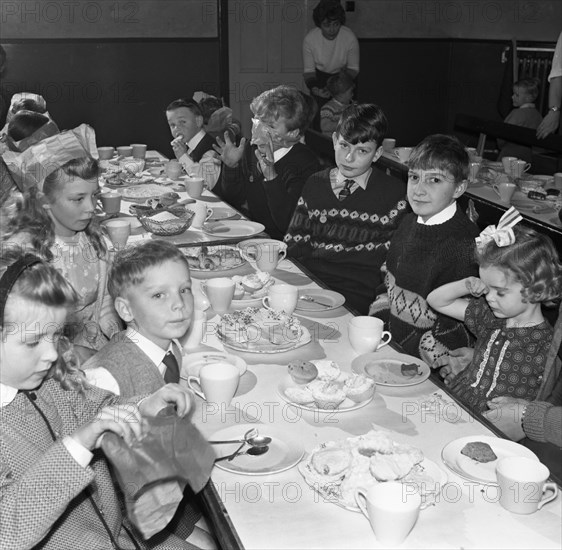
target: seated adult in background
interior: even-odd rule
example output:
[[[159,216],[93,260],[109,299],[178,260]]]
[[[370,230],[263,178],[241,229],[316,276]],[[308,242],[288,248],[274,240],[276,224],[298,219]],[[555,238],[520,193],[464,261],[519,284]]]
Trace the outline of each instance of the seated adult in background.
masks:
[[[392,238],[386,262],[385,291],[372,305],[370,313],[386,321],[395,341],[409,354],[420,357],[430,365],[440,356],[455,348],[470,345],[472,338],[462,322],[438,313],[427,304],[427,297],[430,292],[446,283],[479,273],[475,258],[475,239],[479,233],[478,227],[469,220],[456,201],[466,190],[469,158],[462,143],[455,137],[437,134],[427,137],[414,148],[408,162],[409,168],[407,194],[413,213],[408,214]]]
[[[532,129],[536,129],[540,124],[542,120],[542,116],[536,108],[535,101],[539,94],[539,89],[540,81],[536,78],[524,78],[514,83],[512,99],[514,108],[504,120],[505,123],[524,127]],[[498,161],[504,157],[511,156],[530,162],[532,157],[532,152],[531,148],[519,144],[497,139],[500,150]]]
[[[284,239],[288,246],[288,255],[296,259],[332,289],[344,295],[348,306],[364,315],[383,282],[380,269],[385,261],[390,240],[407,210],[405,183],[400,180],[390,177],[373,165],[382,154],[381,144],[387,130],[387,120],[381,109],[373,104],[355,104],[348,107],[343,113],[333,138],[337,168],[327,169],[313,175],[307,181]]]
[[[303,47],[304,80],[311,93],[318,103],[319,109],[330,97],[330,93],[326,87],[328,79],[344,69],[352,79],[356,78],[360,70],[359,57],[359,44],[352,30],[345,26],[346,16],[343,8],[338,0],[321,0],[313,10],[313,18],[316,28],[311,30],[304,38]]]
[[[25,110],[20,110],[13,116],[8,125],[8,130],[6,138],[6,144],[11,151],[18,152],[23,152],[33,145],[60,132],[58,127],[55,122],[45,115],[37,112]]]
[[[242,138],[239,146],[235,145],[226,132],[223,140],[217,139],[218,145],[214,147],[220,154],[224,165],[219,182],[214,190],[221,198],[247,214],[249,218],[263,224],[267,233],[274,239],[282,239],[287,229],[303,187],[308,177],[321,168],[316,155],[300,141],[309,124],[309,105],[303,94],[294,87],[282,85],[261,94],[252,101],[250,108],[253,114],[252,145],[246,145],[246,139]]]
[[[178,99],[167,105],[166,116],[170,130],[174,138],[171,144],[176,157],[189,176],[203,178],[208,188],[212,189],[215,185],[220,173],[220,164],[213,149],[215,139],[203,130],[203,115],[199,106],[194,100]]]
[[[543,120],[537,129],[537,137],[540,139],[544,138],[551,134],[555,133],[560,127],[560,111],[562,107],[562,31],[558,38],[553,58],[551,71],[548,78],[549,82],[548,107],[549,109]]]

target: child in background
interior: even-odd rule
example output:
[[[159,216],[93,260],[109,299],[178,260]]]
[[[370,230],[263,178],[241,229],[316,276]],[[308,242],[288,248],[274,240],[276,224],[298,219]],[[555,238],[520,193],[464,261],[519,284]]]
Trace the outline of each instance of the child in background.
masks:
[[[510,124],[535,129],[540,125],[542,118],[534,103],[539,93],[540,80],[536,78],[525,78],[516,82],[513,86],[513,93],[512,97],[514,109],[509,113],[503,122]],[[497,160],[501,160],[503,157],[512,156],[530,162],[532,155],[532,149],[528,147],[498,139],[498,145],[501,149]]]
[[[478,249],[479,277],[468,277],[436,289],[428,297],[428,302],[436,311],[462,321],[477,338],[472,363],[454,378],[448,387],[461,400],[474,411],[481,413],[488,408],[488,402],[499,396],[510,396],[533,401],[540,387],[553,332],[552,328],[544,318],[541,309],[541,302],[560,298],[562,291],[562,267],[552,241],[547,237],[523,226],[513,226],[522,219],[514,208],[510,208],[497,226],[487,227],[477,240]]]
[[[373,165],[382,153],[381,144],[387,129],[387,120],[381,109],[373,104],[354,105],[348,107],[342,115],[333,138],[337,168],[327,169],[312,175],[307,181],[284,239],[288,246],[288,255],[296,259],[327,285],[345,296],[347,305],[364,315],[383,280],[379,270],[386,259],[389,242],[406,212],[405,187],[402,181],[388,176]]]
[[[119,316],[127,325],[126,331],[116,334],[106,346],[84,364],[84,369],[91,383],[126,397],[154,392],[166,383],[178,383],[183,350],[178,339],[185,335],[190,326],[194,307],[190,273],[186,258],[174,244],[159,240],[150,240],[120,251],[115,258],[109,274],[108,288]],[[215,544],[206,529],[195,525],[202,516],[192,494],[189,490],[177,514],[167,529],[202,548],[214,548]]]
[[[454,137],[439,134],[427,137],[414,148],[407,164],[409,168],[407,192],[409,202],[413,212],[407,215],[391,240],[387,258],[385,279],[386,293],[380,295],[371,306],[370,314],[381,318],[386,321],[395,341],[409,354],[419,357],[432,366],[437,358],[447,354],[449,350],[469,345],[473,340],[463,324],[449,317],[435,312],[426,301],[429,293],[436,288],[462,277],[477,275],[474,238],[480,233],[477,226],[469,220],[455,201],[466,191],[469,158],[462,143]]]
[[[339,74],[331,76],[328,80],[326,86],[332,97],[328,102],[323,105],[320,111],[320,126],[323,133],[329,136],[336,130],[339,119],[344,110],[351,102],[355,85],[352,79],[346,71],[341,71]]]
[[[46,115],[33,111],[21,110],[16,113],[10,121],[6,138],[6,142],[10,151],[22,152],[45,138],[50,137],[60,132],[56,124]]]
[[[32,255],[25,255],[5,264],[6,256],[0,262],[0,327],[3,335],[0,344],[0,442],[0,516],[2,520],[0,548],[40,548],[49,549],[72,548],[158,548],[167,550],[194,547],[180,539],[171,537],[156,544],[142,542],[122,513],[124,505],[116,491],[106,460],[98,449],[102,435],[109,431],[123,437],[129,444],[140,435],[141,416],[153,416],[170,404],[176,404],[178,416],[187,415],[192,405],[189,393],[177,385],[166,386],[147,398],[124,399],[90,386],[77,369],[70,366],[61,359],[62,348],[61,331],[68,310],[73,308],[76,295],[71,285],[57,270]]]
[[[6,222],[7,230],[3,237],[3,243],[18,243],[29,246],[51,262],[73,285],[79,297],[77,309],[68,316],[67,334],[74,344],[78,357],[84,361],[103,346],[113,334],[119,330],[121,325],[106,288],[109,259],[108,249],[94,215],[99,190],[98,179],[99,168],[98,161],[91,156],[95,149],[95,135],[90,127],[83,125],[78,128],[46,139],[30,148],[19,156],[20,170],[11,171],[22,177],[27,188],[24,199],[11,219]]]
[[[233,118],[233,113],[231,108],[224,106],[221,100],[213,96],[208,96],[201,99],[199,103],[203,116],[203,125],[204,129],[209,135],[215,139],[219,137],[223,138],[226,130],[229,134],[230,139],[238,144],[241,136],[241,125],[239,121]]]

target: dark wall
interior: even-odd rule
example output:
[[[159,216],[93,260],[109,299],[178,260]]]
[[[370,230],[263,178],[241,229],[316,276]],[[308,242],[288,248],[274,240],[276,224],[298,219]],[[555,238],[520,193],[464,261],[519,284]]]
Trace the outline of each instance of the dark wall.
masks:
[[[7,68],[2,79],[3,93],[9,98],[13,93],[24,91],[39,93],[45,97],[50,114],[61,129],[69,129],[85,121],[96,129],[98,145],[121,145],[140,142],[171,156],[171,138],[165,118],[165,108],[170,101],[179,97],[191,97],[194,91],[203,90],[213,94],[219,92],[219,54],[218,39],[150,40],[57,40],[2,43],[7,52]]]

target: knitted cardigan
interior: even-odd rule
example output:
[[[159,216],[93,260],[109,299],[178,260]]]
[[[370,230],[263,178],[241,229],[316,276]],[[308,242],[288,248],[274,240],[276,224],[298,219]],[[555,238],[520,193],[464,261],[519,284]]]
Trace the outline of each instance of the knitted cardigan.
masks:
[[[94,490],[94,499],[103,511],[104,517],[115,538],[122,549],[132,549],[134,545],[122,528],[123,521],[122,510],[107,464],[101,451],[97,450],[90,465],[84,468],[75,461],[62,442],[62,438],[71,434],[82,425],[94,419],[102,408],[118,403],[137,402],[139,398],[127,400],[96,388],[87,389],[85,395],[73,390],[65,391],[57,381],[49,379],[36,392],[36,403],[44,413],[57,438],[53,441],[44,420],[22,393],[18,393],[12,402],[0,408],[0,548],[13,549],[36,548],[54,550],[86,549],[93,550],[106,550],[111,547],[110,539],[85,492],[87,486]],[[145,543],[137,533],[137,542],[141,548],[178,549],[195,547],[176,537],[171,537],[160,544],[152,541]]]
[[[341,202],[335,195],[330,184],[330,168],[315,174],[306,183],[284,240],[288,246],[288,255],[296,259],[327,285],[345,296],[348,305],[362,313],[366,312],[376,293],[376,288],[382,285],[381,265],[385,262],[390,240],[407,210],[407,203],[405,199],[405,183],[373,167],[365,190],[359,188]]]
[[[301,143],[296,143],[288,153],[275,163],[276,179],[265,181],[255,155],[256,146],[247,146],[239,164],[236,168],[223,167],[219,181],[213,190],[224,200],[247,214],[249,218],[264,225],[267,233],[274,239],[282,239],[286,231],[305,183],[309,176],[320,169],[317,157],[309,148]]]
[[[417,223],[417,216],[411,213],[405,218],[391,241],[386,263],[387,273],[385,278],[386,296],[371,306],[371,314],[378,315],[385,307],[389,308],[388,327],[394,339],[409,354],[420,357],[430,365],[440,356],[447,354],[448,350],[471,345],[473,339],[463,323],[435,312],[427,303],[426,298],[431,291],[447,283],[478,274],[478,268],[475,257],[475,238],[480,232],[458,206],[456,212],[450,220],[438,225],[425,225]]]

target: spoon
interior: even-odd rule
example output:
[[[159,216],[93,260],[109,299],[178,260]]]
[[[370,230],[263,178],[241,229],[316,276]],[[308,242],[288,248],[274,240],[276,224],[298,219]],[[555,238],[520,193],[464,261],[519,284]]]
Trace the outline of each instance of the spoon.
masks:
[[[241,452],[237,452],[233,454],[224,456],[219,458],[214,461],[217,462],[225,460],[232,461],[233,459],[243,455],[259,456],[268,452],[269,448],[267,445],[263,447],[251,447],[245,451]]]
[[[254,447],[260,447],[267,446],[272,441],[270,437],[264,436],[259,436],[259,433],[257,429],[254,428],[247,431],[244,435],[244,439],[232,440],[210,440],[209,443],[212,444],[219,444],[242,443],[246,443]]]
[[[331,307],[332,305],[333,304],[328,304],[308,295],[302,295],[298,297],[300,298],[299,299],[304,301],[313,303],[326,307]]]

